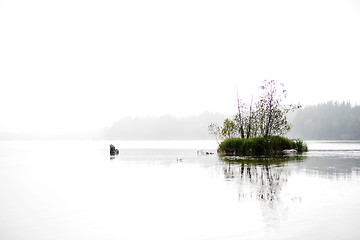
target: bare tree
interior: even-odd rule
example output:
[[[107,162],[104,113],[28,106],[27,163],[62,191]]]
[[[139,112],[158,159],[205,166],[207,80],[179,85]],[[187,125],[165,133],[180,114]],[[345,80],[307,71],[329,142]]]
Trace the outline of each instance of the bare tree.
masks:
[[[246,137],[249,138],[250,138],[251,134],[252,122],[252,109],[253,97],[252,97],[249,109],[249,114],[248,121],[247,132]]]
[[[282,105],[282,101],[286,98],[287,92],[284,88],[284,84],[279,84],[279,86],[275,80],[264,80],[260,88],[262,92],[257,102],[253,106],[253,96],[249,105],[245,104],[239,97],[238,91],[237,94],[237,105],[238,111],[234,118],[232,119],[227,118],[224,122],[222,128],[215,124],[209,124],[209,132],[215,136],[217,141],[235,137],[247,138],[256,137],[267,137],[277,135],[283,135],[290,130],[291,127],[287,120],[287,116],[288,112],[302,107],[299,105]]]
[[[240,101],[238,91],[237,92],[237,99],[238,113],[236,117],[235,116],[235,121],[238,123],[238,127],[241,138],[245,138],[244,129],[244,120],[242,114],[244,106],[245,105],[241,102]]]
[[[217,125],[219,124],[214,123],[212,123],[208,126],[208,130],[211,135],[214,135],[216,140],[218,144],[220,144],[221,136],[221,128]]]
[[[284,84],[280,84],[280,88],[279,90],[275,80],[269,80],[271,81],[264,80],[262,86],[260,87],[263,92],[260,98],[258,106],[260,108],[257,110],[261,112],[262,132],[263,137],[267,137],[273,135],[274,131],[274,125],[278,126],[282,123],[285,124],[286,114],[288,111],[288,106],[282,106],[281,103],[287,96],[287,92],[284,88]]]

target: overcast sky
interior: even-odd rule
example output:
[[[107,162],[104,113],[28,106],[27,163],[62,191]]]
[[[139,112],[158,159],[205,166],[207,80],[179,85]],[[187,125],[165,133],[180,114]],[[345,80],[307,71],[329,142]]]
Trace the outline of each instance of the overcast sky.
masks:
[[[351,0],[253,1],[201,1],[191,0],[172,1],[66,0],[0,0],[0,131],[55,132],[77,132],[100,129],[125,116],[156,116],[166,114],[181,116],[197,114],[204,111],[232,113],[236,102],[236,88],[244,98],[250,98],[264,79],[274,79],[285,84],[288,94],[288,101],[305,105],[334,100],[349,100],[360,105],[360,1]]]

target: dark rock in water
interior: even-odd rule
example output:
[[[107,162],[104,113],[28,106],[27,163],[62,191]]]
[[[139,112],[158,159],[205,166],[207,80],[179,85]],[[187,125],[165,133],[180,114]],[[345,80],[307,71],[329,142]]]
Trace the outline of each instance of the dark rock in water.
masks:
[[[198,150],[197,153],[197,155],[213,155],[214,153],[215,152],[211,152],[202,150]]]
[[[110,154],[111,156],[118,155],[119,154],[119,150],[115,148],[115,146],[111,144],[110,147]]]

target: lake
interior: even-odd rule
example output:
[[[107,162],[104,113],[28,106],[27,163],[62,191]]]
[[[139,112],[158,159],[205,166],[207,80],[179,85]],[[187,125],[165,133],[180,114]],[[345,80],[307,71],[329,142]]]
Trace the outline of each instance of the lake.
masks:
[[[309,152],[300,156],[277,159],[262,158],[258,159],[223,159],[216,154],[217,142],[209,141],[0,141],[0,239],[8,240],[17,239],[55,240],[74,239],[239,239],[360,239],[360,230],[358,220],[360,213],[360,141],[308,141]],[[121,151],[117,157],[109,158],[109,143],[113,144]],[[215,153],[214,155],[197,154],[198,149]]]

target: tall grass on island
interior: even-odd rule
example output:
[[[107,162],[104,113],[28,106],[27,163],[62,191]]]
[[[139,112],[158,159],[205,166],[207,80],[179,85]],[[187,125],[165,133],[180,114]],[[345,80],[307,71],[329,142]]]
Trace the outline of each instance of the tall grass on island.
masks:
[[[294,140],[279,136],[271,136],[269,137],[260,137],[244,139],[245,138],[229,138],[220,143],[218,150],[219,153],[223,155],[234,155],[238,156],[243,155],[257,155],[282,154],[286,150],[295,150],[299,153],[307,152],[308,149],[306,143],[298,139]]]

